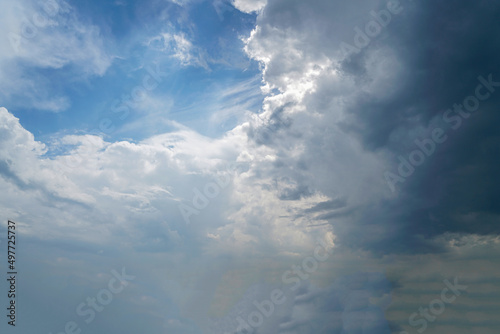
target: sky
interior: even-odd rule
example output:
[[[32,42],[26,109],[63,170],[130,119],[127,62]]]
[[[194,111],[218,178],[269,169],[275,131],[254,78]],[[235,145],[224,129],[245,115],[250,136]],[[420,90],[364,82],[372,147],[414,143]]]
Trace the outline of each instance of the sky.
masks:
[[[400,0],[306,0],[90,0],[0,0],[0,250],[2,333],[49,333],[315,334],[499,333],[500,301],[500,138],[498,133],[500,93],[500,5],[494,1]],[[8,271],[8,241],[15,222],[15,285]],[[15,300],[15,323],[9,318],[11,301]],[[14,285],[16,297],[8,297]]]

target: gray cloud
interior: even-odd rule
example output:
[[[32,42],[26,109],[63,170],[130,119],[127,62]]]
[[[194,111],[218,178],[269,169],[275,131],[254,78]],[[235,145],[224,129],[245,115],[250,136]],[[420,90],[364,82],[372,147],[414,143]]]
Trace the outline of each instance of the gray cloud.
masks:
[[[424,2],[401,2],[402,12],[392,17],[392,21],[357,54],[343,60],[339,46],[343,41],[354,45],[355,27],[362,27],[373,19],[369,12],[383,10],[388,2],[345,4],[334,2],[314,1],[308,2],[270,1],[258,18],[258,27],[248,42],[247,52],[265,65],[264,78],[271,88],[279,88],[281,93],[269,107],[267,123],[259,127],[266,137],[250,135],[256,142],[276,149],[282,157],[282,165],[276,165],[277,173],[286,175],[311,193],[320,192],[332,197],[344,196],[352,209],[347,219],[339,220],[340,213],[326,213],[319,218],[331,222],[340,244],[386,252],[437,250],[438,246],[426,240],[446,232],[456,232],[490,234],[500,232],[495,221],[499,211],[498,178],[495,174],[499,164],[496,128],[499,121],[495,108],[500,100],[500,94],[493,93],[455,132],[443,119],[443,113],[475,92],[479,76],[487,78],[490,73],[496,81],[500,81],[498,61],[498,23],[499,7],[490,2],[459,2],[450,10],[444,1]],[[398,195],[389,196],[380,181],[385,175],[377,169],[397,170],[400,156],[406,157],[417,148],[413,141],[427,138],[435,127],[443,128],[448,138],[404,183],[398,184]],[[301,96],[295,92],[308,77],[315,88]],[[288,127],[275,128],[276,115],[286,115]],[[376,161],[371,172],[359,165],[359,159]],[[363,147],[355,151],[346,143],[357,139]],[[296,173],[294,167],[300,160],[306,173]],[[303,149],[301,154],[295,153],[299,145]],[[312,78],[308,72],[317,70]]]

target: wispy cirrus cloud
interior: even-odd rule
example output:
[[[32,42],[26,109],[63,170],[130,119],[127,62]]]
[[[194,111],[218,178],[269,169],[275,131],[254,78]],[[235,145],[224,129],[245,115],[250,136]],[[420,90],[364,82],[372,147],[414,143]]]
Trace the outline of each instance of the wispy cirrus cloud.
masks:
[[[154,50],[163,52],[175,59],[183,66],[200,66],[208,70],[209,68],[203,52],[200,48],[193,45],[191,41],[189,41],[185,33],[182,32],[172,33],[165,32],[150,39],[147,43],[148,46]]]
[[[2,49],[0,53],[0,72],[1,80],[0,91],[5,99],[12,105],[57,112],[67,109],[70,105],[69,98],[57,89],[57,83],[42,77],[38,72],[45,70],[60,70],[64,68],[66,72],[74,73],[73,79],[78,80],[82,77],[101,76],[105,73],[112,61],[112,57],[105,46],[104,39],[98,27],[81,19],[75,9],[65,1],[49,0],[41,3],[29,0],[19,2],[1,1],[2,8],[0,28],[1,33],[0,42]],[[61,97],[54,98],[54,94]],[[15,102],[22,99],[21,103]]]

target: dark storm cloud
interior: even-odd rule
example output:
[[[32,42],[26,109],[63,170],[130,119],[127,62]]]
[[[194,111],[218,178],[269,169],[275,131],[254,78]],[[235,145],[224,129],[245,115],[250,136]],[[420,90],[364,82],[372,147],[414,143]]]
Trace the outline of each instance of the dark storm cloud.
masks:
[[[336,86],[334,81],[319,81],[315,91],[303,100],[309,112],[317,112],[325,116],[320,124],[294,116],[284,116],[287,106],[276,109],[268,125],[248,134],[257,143],[284,150],[286,143],[294,141],[298,129],[306,149],[301,159],[306,162],[303,170],[311,173],[325,171],[312,177],[294,176],[303,189],[319,190],[333,198],[343,194],[337,180],[330,180],[334,174],[347,175],[338,179],[349,183],[349,170],[356,175],[359,161],[349,161],[348,148],[343,151],[335,134],[341,132],[343,136],[356,136],[361,142],[366,152],[383,153],[388,165],[387,172],[397,173],[400,155],[406,160],[417,147],[414,141],[432,138],[432,129],[441,128],[447,140],[437,144],[435,150],[405,181],[396,185],[397,193],[390,197],[381,194],[378,198],[360,202],[351,196],[346,196],[345,210],[326,210],[315,218],[329,221],[334,227],[338,245],[369,249],[379,252],[420,251],[438,251],[440,247],[429,240],[446,232],[490,234],[500,232],[500,226],[497,222],[500,209],[500,180],[497,172],[500,166],[500,115],[497,110],[500,103],[500,87],[481,103],[479,110],[461,118],[461,124],[454,130],[449,118],[458,115],[453,111],[448,115],[448,122],[443,121],[445,112],[476,93],[476,88],[491,76],[493,82],[500,82],[500,5],[493,1],[460,1],[452,3],[439,1],[401,1],[402,12],[392,16],[391,22],[358,53],[339,61],[338,68],[344,87]],[[285,50],[275,52],[266,65],[265,79],[277,85],[282,84],[282,78],[294,77],[300,66],[321,60],[324,56],[334,59],[339,55],[341,42],[353,43],[354,27],[362,27],[372,19],[370,12],[384,10],[388,2],[369,3],[361,1],[355,5],[337,2],[313,1],[307,3],[271,1],[257,21],[261,28],[258,37],[276,45],[292,45],[301,52],[296,60]],[[371,179],[362,180],[361,176],[353,178],[362,183],[351,188],[378,189]],[[339,118],[334,109],[340,105],[331,102],[340,97],[348,117]],[[291,158],[274,167],[283,173],[296,162]],[[276,31],[285,31],[297,38],[276,37]],[[327,204],[321,204],[316,208],[305,210],[303,214],[310,214]],[[298,199],[298,195],[281,199]],[[352,90],[347,89],[349,82],[353,83]],[[383,171],[379,180],[385,180]]]
[[[393,219],[405,225],[401,233],[415,240],[417,236],[431,237],[447,232],[484,233],[499,233],[498,215],[500,211],[500,180],[497,172],[500,166],[499,115],[500,90],[491,94],[490,98],[481,104],[479,110],[473,113],[455,130],[448,125],[432,125],[431,118],[443,119],[443,112],[455,104],[462,104],[467,96],[474,95],[479,76],[486,78],[491,74],[495,82],[500,82],[500,64],[498,56],[500,52],[500,6],[492,1],[471,2],[467,1],[455,2],[451,7],[447,1],[426,1],[407,9],[407,15],[390,27],[388,42],[394,48],[405,67],[403,76],[394,85],[398,93],[382,99],[375,97],[361,102],[356,106],[357,120],[364,125],[361,135],[367,147],[373,149],[388,148],[396,156],[400,155],[406,158],[417,147],[407,144],[426,138],[425,135],[417,136],[409,131],[420,125],[429,128],[441,127],[449,138],[414,172],[400,188],[400,196],[388,207],[397,206],[404,208]],[[407,135],[398,141],[401,145],[388,139],[399,127],[408,129]],[[385,214],[379,219],[385,219]]]
[[[476,2],[460,1],[451,6],[445,1],[421,1],[414,5],[405,3],[404,11],[391,22],[382,36],[363,49],[358,56],[349,58],[343,62],[342,67],[347,73],[352,73],[349,67],[355,65],[363,70],[353,72],[359,81],[363,79],[364,67],[368,56],[374,49],[388,47],[395,51],[404,68],[400,72],[398,79],[385,95],[364,95],[352,102],[351,111],[357,115],[357,128],[362,124],[362,135],[367,147],[378,148],[388,144],[389,136],[397,127],[414,124],[413,118],[418,115],[424,124],[454,103],[461,103],[466,96],[471,94],[476,86],[478,75],[487,76],[490,72],[500,78],[498,55],[500,48],[499,24],[497,19],[500,12],[499,6],[491,1]]]
[[[500,25],[498,19],[500,15],[500,6],[491,1],[476,2],[460,1],[451,6],[445,1],[426,2],[407,8],[403,16],[389,27],[388,37],[378,44],[372,44],[373,48],[388,46],[394,50],[404,67],[392,91],[383,96],[366,96],[353,102],[350,109],[355,116],[356,122],[346,126],[347,131],[357,131],[368,150],[388,149],[396,157],[401,156],[408,159],[410,153],[418,147],[413,143],[415,139],[422,140],[431,136],[411,131],[420,126],[431,129],[438,127],[443,129],[447,137],[446,142],[437,146],[436,151],[402,183],[398,184],[399,194],[397,198],[375,207],[366,208],[357,225],[338,228],[344,230],[348,235],[363,234],[361,230],[373,224],[373,231],[378,231],[386,236],[381,238],[346,238],[356,246],[369,247],[384,251],[421,250],[437,250],[426,239],[447,232],[476,233],[483,234],[500,232],[498,217],[500,210],[500,180],[497,172],[500,166],[499,115],[500,90],[480,105],[480,109],[462,120],[462,124],[455,130],[442,121],[444,112],[455,104],[462,104],[465,98],[475,94],[479,75],[486,79],[491,73],[494,82],[500,82],[500,70],[498,58],[500,51]],[[362,63],[371,51],[369,46],[359,57],[349,61]],[[395,158],[393,172],[398,168],[399,160]],[[398,141],[390,138],[395,133],[399,133]],[[387,238],[391,240],[390,245],[383,241]],[[431,122],[434,117],[439,122]]]

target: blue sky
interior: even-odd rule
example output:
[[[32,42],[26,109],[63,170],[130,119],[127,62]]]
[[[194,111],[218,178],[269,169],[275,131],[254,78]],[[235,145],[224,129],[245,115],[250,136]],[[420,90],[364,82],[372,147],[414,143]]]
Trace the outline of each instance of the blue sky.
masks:
[[[72,12],[99,32],[99,43],[103,45],[101,57],[110,62],[105,73],[81,77],[79,69],[69,64],[61,68],[26,67],[26,76],[43,76],[46,81],[44,88],[52,96],[58,96],[60,103],[51,110],[37,105],[27,105],[30,101],[19,102],[19,95],[14,95],[4,103],[23,120],[22,124],[39,138],[48,138],[62,130],[77,132],[99,129],[100,120],[107,118],[113,121],[114,131],[106,134],[114,140],[126,137],[138,139],[166,128],[148,129],[148,133],[143,132],[145,125],[132,131],[123,130],[126,123],[133,121],[155,122],[156,116],[179,122],[215,138],[234,125],[239,115],[233,110],[224,115],[221,124],[205,126],[215,109],[230,108],[236,103],[245,103],[249,111],[257,112],[263,98],[260,94],[259,68],[257,62],[251,60],[244,54],[242,37],[249,35],[257,15],[240,12],[229,3],[215,3],[203,2],[185,7],[169,2],[157,2],[149,5],[135,2],[118,1],[113,2],[79,3],[72,7]],[[150,98],[163,105],[162,110],[148,110],[147,115],[132,106],[126,120],[118,119],[113,111],[113,103],[116,99],[125,102],[134,87],[141,84],[147,67],[160,69],[162,79],[161,84],[151,92]],[[221,97],[221,92],[246,83],[244,90],[226,98]],[[175,40],[166,40],[164,34],[181,37],[188,45],[182,51]]]
[[[67,0],[0,0],[0,270],[6,274],[7,221],[16,221],[16,257],[18,273],[17,322],[15,330],[2,314],[1,333],[105,333],[324,334],[498,333],[500,228],[498,107],[500,96],[498,5],[492,2],[457,1],[451,9],[446,1],[222,0],[79,1]],[[0,282],[0,305],[7,305],[8,280]]]

